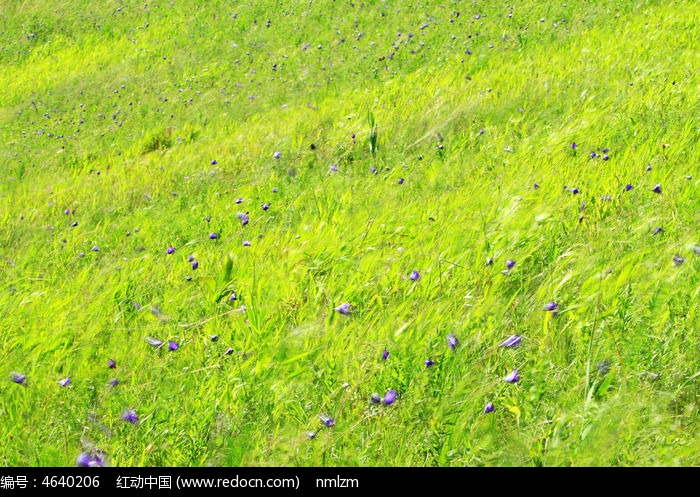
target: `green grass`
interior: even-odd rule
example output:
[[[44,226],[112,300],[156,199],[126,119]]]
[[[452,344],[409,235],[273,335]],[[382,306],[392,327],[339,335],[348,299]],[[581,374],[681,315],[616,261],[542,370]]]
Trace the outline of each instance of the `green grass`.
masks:
[[[36,2],[0,5],[0,316],[0,453],[7,466],[74,466],[81,451],[102,450],[111,466],[694,466],[699,464],[700,326],[700,152],[697,2],[653,0],[508,4],[407,2],[140,2]],[[392,405],[370,403],[370,395],[399,392]],[[523,337],[515,350],[498,345],[513,333]],[[121,419],[130,407],[140,416],[137,425]],[[25,386],[9,381],[12,371],[27,375]],[[521,379],[512,385],[502,379],[517,367]],[[347,317],[333,310],[346,301],[353,310]],[[148,345],[148,336],[166,341],[160,349]],[[454,351],[446,343],[450,332],[460,340]],[[549,300],[560,304],[556,313],[543,311]],[[516,264],[504,275],[506,259]]]

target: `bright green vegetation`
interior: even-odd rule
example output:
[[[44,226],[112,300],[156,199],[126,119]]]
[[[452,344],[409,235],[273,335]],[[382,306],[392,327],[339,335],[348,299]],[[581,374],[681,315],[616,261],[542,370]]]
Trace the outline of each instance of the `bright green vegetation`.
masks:
[[[604,466],[700,464],[700,253],[700,157],[699,4],[694,0],[500,3],[339,1],[289,2],[73,1],[2,2],[0,18],[0,455],[8,466],[73,466],[82,450],[103,450],[111,466]],[[372,404],[369,396],[397,390],[397,402]],[[523,336],[517,349],[498,345],[515,334]],[[521,379],[512,385],[502,379],[516,367]],[[140,419],[135,425],[121,418],[132,407]],[[12,371],[26,375],[26,385],[11,382]],[[344,302],[352,305],[350,316],[333,310]],[[460,342],[453,351],[446,341],[451,332]],[[162,347],[149,346],[148,337],[165,341]],[[237,215],[249,211],[247,226]]]

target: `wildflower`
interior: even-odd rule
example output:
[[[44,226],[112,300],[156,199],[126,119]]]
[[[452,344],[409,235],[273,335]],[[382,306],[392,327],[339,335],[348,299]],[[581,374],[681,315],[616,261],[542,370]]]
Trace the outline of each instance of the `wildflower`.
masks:
[[[193,260],[191,264],[192,269],[195,270],[198,268],[199,264],[197,260]]]
[[[512,269],[516,263],[514,260],[507,260],[506,263],[506,268],[508,269]]]
[[[230,301],[234,301],[237,300],[237,296],[236,292],[232,292],[232,294],[230,295],[228,300]]]
[[[383,401],[385,405],[390,405],[394,403],[397,397],[397,391],[392,389],[384,395]]]
[[[91,250],[94,252],[98,252],[99,251],[99,247],[96,245],[94,245]]]
[[[399,178],[398,183],[399,185],[400,183],[400,185],[404,183],[405,179],[404,181],[404,178]]]
[[[83,452],[77,457],[76,462],[77,466],[82,467],[103,467],[104,463],[103,459],[97,453],[89,452]]]
[[[247,240],[243,242],[243,246],[247,247],[250,246],[251,242],[248,240]]]
[[[173,254],[175,250],[174,247],[170,246],[167,249],[167,254]]]
[[[164,342],[161,340],[151,337],[146,337],[146,340],[149,345],[156,347],[160,347],[162,346]]]
[[[117,368],[116,367],[116,361],[112,360],[114,359],[109,359],[108,363],[108,367],[111,369]]]
[[[108,385],[112,386],[110,387],[115,387],[119,384],[119,380],[117,378],[113,378],[108,381]]]
[[[627,184],[625,187],[625,191],[629,191],[633,189],[633,185],[631,184]]]
[[[67,386],[71,383],[71,379],[70,377],[66,377],[66,378],[59,381],[59,383],[62,387],[66,387]]]
[[[341,314],[345,315],[349,315],[351,312],[351,305],[348,303],[344,303],[334,308],[334,310]]]
[[[662,192],[662,188],[661,188],[660,184],[658,184],[651,190],[655,193],[660,194]]]
[[[572,187],[571,193],[575,195],[581,192],[580,191],[578,188],[574,187],[573,189]]]
[[[653,233],[651,234],[655,235],[663,232],[663,228],[659,227],[656,227],[653,231]]]
[[[559,305],[558,303],[551,301],[552,302],[547,302],[544,306],[544,310],[547,311],[553,311],[557,309]]]
[[[381,357],[383,361],[386,361],[390,355],[388,350],[385,347],[383,351]]]
[[[265,203],[261,206],[263,210],[268,210],[271,204],[268,202],[269,203]]]
[[[170,340],[168,343],[168,350],[170,351],[174,351],[178,349],[179,349],[179,345],[176,341]]]
[[[139,420],[136,411],[133,409],[126,409],[122,414],[122,419],[127,422],[134,424],[138,423]]]
[[[328,427],[334,427],[336,423],[335,419],[324,415],[319,416],[324,425]]]
[[[249,222],[249,217],[248,212],[244,213],[240,213],[239,211],[238,216],[239,220],[240,219],[243,226],[247,225]]]
[[[676,254],[673,259],[673,261],[674,265],[678,266],[682,265],[685,261],[685,258],[677,254]]]
[[[590,153],[590,158],[593,159],[597,157],[597,153],[593,151],[593,152]]]
[[[519,378],[518,369],[516,368],[504,378],[504,381],[510,383],[515,383],[519,381]]]
[[[276,160],[277,159],[281,158],[281,153],[279,151],[275,151],[277,152],[274,152],[273,156]]]
[[[11,380],[15,383],[22,385],[26,385],[26,375],[23,374],[18,372],[12,372],[11,375]]]
[[[489,256],[486,260],[485,264],[488,266],[493,265],[494,259],[490,257]]]
[[[329,170],[334,172],[338,172],[339,170],[337,166],[338,165],[333,164],[329,166]]]
[[[429,367],[433,366],[435,364],[433,360],[429,358],[424,363],[426,368]]]
[[[316,433],[312,431],[307,431],[306,434],[308,438],[313,439],[316,437]]]
[[[217,342],[219,337],[216,335],[210,335],[210,340],[213,342]]]
[[[485,407],[483,412],[486,414],[487,413],[489,413],[494,412],[495,408],[494,404],[492,402],[488,402]]]
[[[577,144],[574,142],[571,143],[571,148],[575,150],[577,148]]]
[[[374,404],[377,404],[381,402],[381,397],[378,393],[374,392],[376,393],[372,393],[370,397],[370,402]]]
[[[236,203],[237,204],[241,204],[243,202],[243,198],[237,198]],[[239,216],[240,218],[240,213]]]
[[[459,341],[457,337],[451,333],[449,333],[447,338],[447,342],[450,348],[454,351],[459,344]]]
[[[218,234],[214,232],[215,233],[211,233],[209,236],[210,239],[216,239],[218,238]]]
[[[501,347],[508,348],[515,348],[519,346],[522,338],[521,335],[512,335],[502,342],[500,344]]]
[[[187,261],[190,262],[194,261],[194,257],[195,256],[192,255],[188,256],[188,257]]]
[[[228,348],[225,353],[225,355],[232,355],[234,351],[232,348]]]
[[[420,277],[420,274],[417,270],[413,270],[410,275],[409,278],[409,279],[413,281],[417,281]]]

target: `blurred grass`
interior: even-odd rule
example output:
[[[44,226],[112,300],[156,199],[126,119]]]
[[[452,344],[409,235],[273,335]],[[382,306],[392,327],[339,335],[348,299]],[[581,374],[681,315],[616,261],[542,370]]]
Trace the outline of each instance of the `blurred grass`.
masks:
[[[100,447],[114,466],[296,465],[301,466],[696,466],[698,287],[698,155],[697,4],[649,1],[551,4],[524,2],[516,6],[460,6],[319,2],[284,8],[273,1],[233,6],[222,2],[129,4],[122,2],[3,5],[0,92],[0,347],[5,375],[17,370],[27,375],[27,386],[0,382],[0,449],[8,466],[71,466],[82,449]],[[399,391],[394,405],[371,404],[370,394]],[[512,333],[524,336],[520,347],[512,350],[497,346]],[[136,426],[120,419],[128,407],[140,415]],[[502,381],[516,367],[522,377],[516,385]],[[348,317],[333,310],[344,301],[353,307]],[[162,349],[147,345],[147,336],[166,341]],[[446,342],[450,332],[461,342],[453,352]],[[560,304],[556,314],[542,310],[549,300]],[[334,417],[336,426],[325,427],[319,416]],[[175,340],[181,348],[168,352],[167,340]],[[504,275],[508,258],[516,265]]]

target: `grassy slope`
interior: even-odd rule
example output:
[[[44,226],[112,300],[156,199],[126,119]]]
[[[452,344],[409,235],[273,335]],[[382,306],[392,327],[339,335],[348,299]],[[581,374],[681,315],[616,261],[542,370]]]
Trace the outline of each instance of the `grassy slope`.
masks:
[[[71,2],[2,7],[0,126],[1,351],[4,372],[26,372],[29,386],[0,383],[0,450],[10,465],[70,465],[85,445],[106,450],[113,465],[562,465],[697,464],[698,265],[690,247],[700,242],[697,47],[698,8],[696,2],[568,2],[568,6],[526,2],[510,10],[506,5],[328,2],[282,6],[275,2],[137,3]],[[371,406],[369,394],[397,388],[400,400],[393,406]],[[178,340],[178,352],[149,348],[146,336]],[[503,351],[496,345],[513,332],[524,335],[520,349]],[[369,113],[376,120],[379,150],[369,153]],[[133,406],[141,417],[138,427],[123,422],[119,416]],[[319,413],[337,418],[334,429],[321,429]],[[501,380],[515,366],[522,380],[515,386]],[[550,299],[561,303],[556,318],[541,309]],[[351,317],[332,312],[342,302],[353,303]],[[446,345],[450,331],[461,340],[454,354]],[[517,262],[510,275],[501,274],[506,258]],[[250,224],[243,226],[235,213],[250,211]],[[487,400],[496,403],[494,414],[482,415]],[[611,372],[601,375],[596,366],[607,359]],[[609,147],[609,160],[588,157]],[[104,386],[114,375],[122,382],[116,389]],[[192,254],[201,264],[195,272],[186,258]],[[74,382],[66,389],[56,383],[68,375]],[[407,279],[413,268],[422,272],[416,283]],[[675,253],[687,258],[679,267],[672,263]]]

